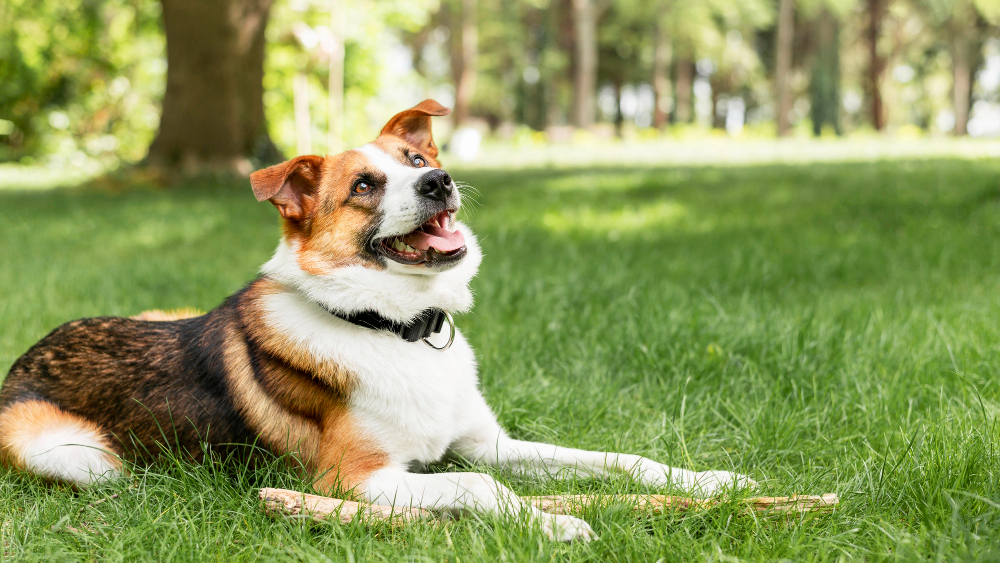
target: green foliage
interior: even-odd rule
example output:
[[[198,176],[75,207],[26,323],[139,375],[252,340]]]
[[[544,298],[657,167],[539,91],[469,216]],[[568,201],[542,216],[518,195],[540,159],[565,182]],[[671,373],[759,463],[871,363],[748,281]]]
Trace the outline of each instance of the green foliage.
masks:
[[[58,165],[97,162],[107,167],[140,159],[155,133],[167,64],[158,0],[6,0],[0,3],[0,161],[50,159]],[[297,151],[293,84],[299,74],[306,79],[312,152],[325,152],[329,127],[329,55],[340,25],[346,42],[344,132],[347,146],[365,138],[393,112],[429,95],[447,101],[453,93],[450,61],[459,3],[455,0],[339,0],[276,0],[268,27],[264,85],[266,113],[272,138],[287,155]],[[773,113],[773,52],[776,2],[769,0],[594,0],[598,15],[599,65],[597,86],[650,84],[657,26],[666,31],[673,59],[703,61],[710,72],[711,103],[724,103],[729,96],[743,99],[748,121],[770,120]],[[572,2],[565,0],[478,0],[478,85],[471,105],[472,115],[512,133],[515,125],[540,130],[567,123],[572,97],[573,41]],[[965,45],[974,69],[981,68],[987,38],[1000,38],[1000,0],[895,0],[889,4],[878,49],[888,60],[882,91],[891,125],[935,131],[937,119],[952,108],[952,50]],[[795,49],[789,83],[798,102],[791,112],[803,131],[809,110],[805,97],[823,90],[831,100],[861,96],[869,56],[865,38],[867,7],[857,0],[796,0]],[[817,51],[814,34],[817,20],[827,11],[838,20],[838,57]],[[844,113],[848,132],[867,119],[859,106]],[[975,100],[996,101],[1000,89],[974,88]],[[898,66],[913,69],[912,80],[897,80],[892,73]],[[341,16],[331,21],[331,7]],[[830,61],[839,60],[839,73]]]
[[[265,69],[265,106],[273,141],[287,153],[294,152],[296,137],[293,118],[294,108],[293,80],[296,74],[303,73],[309,80],[309,104],[314,152],[324,152],[327,148],[326,137],[329,121],[329,107],[327,103],[329,80],[329,54],[333,47],[332,36],[340,32],[336,27],[342,27],[345,46],[344,93],[346,110],[344,117],[345,142],[350,147],[368,138],[374,128],[384,124],[373,122],[366,106],[383,88],[389,87],[384,77],[385,53],[380,50],[394,40],[393,33],[420,28],[429,22],[430,14],[439,7],[437,0],[404,0],[345,2],[332,3],[325,0],[290,0],[276,2],[267,30],[268,48]],[[331,7],[343,11],[331,22]],[[378,119],[387,119],[390,115],[378,115]]]
[[[255,486],[303,486],[278,462],[251,473],[234,464],[166,461],[150,469],[138,468],[125,480],[78,493],[0,471],[0,551],[14,560],[400,560],[524,561],[787,560],[994,560],[1000,557],[1000,372],[1000,302],[996,273],[1000,267],[1000,163],[996,160],[922,157],[895,161],[707,166],[614,165],[580,169],[451,171],[478,188],[480,203],[462,211],[481,239],[487,257],[474,284],[477,308],[457,321],[478,352],[485,396],[514,436],[588,448],[628,450],[691,469],[736,468],[763,482],[763,494],[839,492],[843,503],[833,515],[781,518],[748,516],[732,504],[701,514],[636,518],[616,506],[585,513],[602,539],[589,545],[552,544],[518,518],[469,517],[442,525],[385,526],[318,524],[268,518],[260,511]],[[0,371],[54,326],[79,316],[134,313],[151,307],[212,307],[255,275],[276,244],[278,230],[273,209],[248,197],[246,185],[187,185],[172,193],[138,187],[124,192],[93,188],[47,192],[0,191],[0,284],[8,293],[0,308]],[[638,492],[628,480],[559,482],[498,472],[497,477],[522,494]]]
[[[0,161],[54,155],[78,165],[91,158],[113,168],[121,159],[129,163],[142,158],[158,127],[160,99],[165,86],[165,44],[160,21],[160,4],[155,0],[8,0],[0,5],[0,118],[14,125],[9,135],[0,130]],[[309,76],[313,131],[319,149],[324,149],[328,118],[327,110],[328,58],[324,51],[330,30],[330,2],[307,0],[276,1],[269,24],[265,82],[265,101],[270,127],[278,145],[287,152],[295,151],[292,81],[297,72]],[[351,135],[369,135],[373,126],[363,108],[385,84],[380,46],[393,38],[390,30],[405,30],[423,26],[437,6],[437,0],[342,2],[346,47],[345,84],[348,113],[346,127],[348,143],[357,140]]]
[[[0,118],[13,123],[13,130],[0,139],[0,161],[28,155],[59,153],[77,162],[89,158],[96,158],[112,166],[120,156],[131,161],[143,155],[158,122],[158,101],[164,87],[165,68],[163,39],[159,31],[159,4],[152,0],[6,0],[0,7]]]

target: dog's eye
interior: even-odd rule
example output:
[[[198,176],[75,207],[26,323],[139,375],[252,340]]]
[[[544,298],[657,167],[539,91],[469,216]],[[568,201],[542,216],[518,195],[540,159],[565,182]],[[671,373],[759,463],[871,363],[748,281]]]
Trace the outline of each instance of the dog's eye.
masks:
[[[420,168],[425,167],[426,165],[426,161],[421,156],[417,155],[412,157],[412,162],[415,167]]]
[[[366,193],[372,189],[372,185],[366,181],[360,180],[353,185],[352,191],[357,194],[361,194]]]

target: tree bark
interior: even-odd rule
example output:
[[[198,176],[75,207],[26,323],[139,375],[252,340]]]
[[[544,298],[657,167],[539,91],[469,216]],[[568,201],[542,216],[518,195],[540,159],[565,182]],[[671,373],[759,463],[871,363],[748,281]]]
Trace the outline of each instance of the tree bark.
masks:
[[[167,45],[167,83],[159,129],[146,157],[149,164],[169,168],[181,168],[188,172],[216,171],[220,170],[244,173],[251,171],[250,157],[268,161],[280,156],[267,134],[263,102],[263,69],[265,42],[264,34],[272,0],[162,0],[163,14]]]
[[[878,49],[878,43],[881,33],[882,22],[886,7],[886,0],[867,0],[868,22],[865,33],[867,43],[869,62],[865,82],[865,88],[868,99],[869,111],[872,124],[876,131],[881,131],[885,128],[886,122],[885,110],[881,93],[881,82],[886,63],[885,58],[880,55]]]
[[[815,35],[816,47],[810,83],[811,111],[814,136],[821,136],[824,125],[832,125],[836,134],[841,135],[839,114],[840,96],[839,82],[840,78],[839,31],[840,25],[835,16],[827,9],[823,7],[815,23]]]
[[[953,86],[952,91],[955,126],[953,132],[955,136],[964,136],[968,134],[968,124],[970,112],[974,72],[978,64],[976,51],[980,48],[978,40],[977,17],[975,9],[971,4],[960,3],[957,7],[949,26],[950,44],[950,53],[952,58],[953,76]]]
[[[456,128],[466,124],[470,114],[470,106],[475,92],[477,67],[478,47],[478,39],[477,0],[460,0],[458,33],[453,34],[452,45],[452,73],[455,86],[455,104],[453,117]]]
[[[658,129],[663,129],[667,124],[669,119],[670,87],[669,69],[672,55],[670,35],[666,23],[661,19],[655,26],[654,38],[655,42],[652,81],[654,92],[654,105],[653,126]]]
[[[622,98],[623,80],[620,78],[616,78],[613,87],[615,95],[616,104],[614,120],[614,128],[615,136],[619,139],[623,137],[625,119],[622,110]]]
[[[791,131],[790,113],[792,108],[792,97],[788,82],[788,77],[792,64],[792,53],[794,34],[794,0],[779,0],[779,6],[776,38],[775,89],[777,130],[778,136],[787,136]]]
[[[954,135],[959,136],[967,136],[970,109],[972,76],[966,45],[955,45],[953,49],[953,64],[954,68],[953,77],[953,99],[955,119]],[[964,43],[963,39],[959,38],[956,42]]]
[[[594,123],[596,81],[598,62],[596,27],[596,11],[592,0],[572,0],[572,9],[574,28],[574,52],[575,58],[573,88],[573,105],[572,122],[574,126],[581,128],[590,128]]]
[[[689,58],[685,57],[677,61],[676,69],[675,96],[676,101],[675,108],[675,122],[680,123],[691,123],[693,116],[692,100],[693,96],[693,84],[695,67],[694,62]]]

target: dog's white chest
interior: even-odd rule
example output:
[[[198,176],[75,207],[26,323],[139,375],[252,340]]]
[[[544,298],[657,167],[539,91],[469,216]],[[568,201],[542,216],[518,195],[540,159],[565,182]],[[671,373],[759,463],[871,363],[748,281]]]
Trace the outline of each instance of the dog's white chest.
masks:
[[[441,459],[450,444],[470,429],[474,407],[482,401],[477,385],[476,367],[472,350],[459,333],[454,344],[448,351],[437,351],[422,343],[408,343],[391,336],[379,336],[383,350],[380,358],[357,359],[359,387],[350,398],[350,411],[358,424],[384,448],[394,462],[406,465],[430,463]]]
[[[391,334],[357,326],[334,317],[295,291],[268,296],[269,321],[318,360],[331,362],[346,369],[356,383],[348,399],[349,412],[358,431],[388,454],[393,463],[408,465],[414,462],[425,464],[439,460],[453,441],[466,434],[484,402],[479,392],[474,353],[459,331],[453,345],[444,351],[434,349],[422,342],[407,342]],[[447,335],[437,334],[430,339],[439,346],[447,341]]]

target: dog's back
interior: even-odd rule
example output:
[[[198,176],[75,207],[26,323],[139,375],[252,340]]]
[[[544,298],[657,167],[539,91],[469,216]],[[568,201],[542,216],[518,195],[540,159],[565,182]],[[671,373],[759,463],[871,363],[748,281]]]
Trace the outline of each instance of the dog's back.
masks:
[[[252,443],[253,434],[236,414],[226,377],[222,335],[237,321],[232,307],[222,306],[210,315],[168,322],[152,322],[113,317],[81,319],[60,326],[20,357],[13,365],[0,392],[0,456],[6,463],[53,478],[73,482],[90,482],[79,468],[81,458],[96,476],[118,469],[117,456],[126,453],[139,458],[162,445],[183,449],[195,457],[201,454],[200,441],[216,444]]]
[[[0,390],[0,462],[57,480],[83,485],[119,469],[121,455],[132,459],[156,456],[164,446],[199,460],[205,445],[224,457],[234,453],[242,458],[262,448],[276,455],[295,454],[300,465],[310,472],[345,459],[362,468],[383,454],[361,444],[348,423],[346,374],[334,364],[308,365],[305,359],[263,323],[262,301],[279,289],[281,285],[261,277],[204,316],[168,321],[144,321],[113,317],[83,319],[60,326],[17,360]],[[328,478],[345,484],[354,477],[346,471]]]

